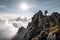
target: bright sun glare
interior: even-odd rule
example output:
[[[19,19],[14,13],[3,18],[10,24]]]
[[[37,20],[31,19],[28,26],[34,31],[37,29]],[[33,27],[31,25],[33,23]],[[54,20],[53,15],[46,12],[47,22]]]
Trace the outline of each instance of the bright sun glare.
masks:
[[[28,9],[28,5],[26,3],[22,3],[20,6],[21,9],[23,10],[27,10]]]

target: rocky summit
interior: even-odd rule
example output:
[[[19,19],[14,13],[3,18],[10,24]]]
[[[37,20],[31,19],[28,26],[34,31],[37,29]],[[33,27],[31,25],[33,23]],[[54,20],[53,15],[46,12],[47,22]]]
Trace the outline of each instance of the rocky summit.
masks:
[[[38,11],[34,16],[33,14],[32,20],[28,25],[26,30],[25,31],[23,35],[24,35],[22,40],[60,40],[60,13],[56,12],[54,12],[50,15],[46,15],[48,12],[47,11],[47,9],[43,15],[42,11]],[[20,36],[18,37],[20,38]],[[15,35],[15,37],[16,37],[16,36]],[[17,38],[17,40],[18,40],[18,39]],[[21,39],[19,39],[19,40],[20,40]]]

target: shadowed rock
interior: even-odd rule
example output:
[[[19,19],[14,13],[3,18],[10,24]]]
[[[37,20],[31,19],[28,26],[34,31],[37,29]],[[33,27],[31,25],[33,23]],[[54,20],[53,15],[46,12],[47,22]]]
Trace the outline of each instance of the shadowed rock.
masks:
[[[26,28],[22,27],[20,28],[19,28],[18,32],[15,37],[12,38],[12,40],[23,40],[24,35],[25,31],[25,29]]]
[[[30,27],[31,25],[31,29],[29,29],[29,30],[24,37],[24,40],[48,40],[48,39],[53,40],[58,40],[54,38],[58,38],[55,36],[57,35],[56,30],[58,27],[60,29],[59,27],[60,21],[60,14],[56,12],[53,12],[51,15],[47,16],[46,13],[47,15],[47,11],[45,11],[45,15],[44,16],[42,12],[43,11],[39,11],[32,17],[32,21]],[[52,28],[53,28],[55,29],[51,29]],[[56,26],[57,24],[58,26]],[[55,28],[55,27],[56,27],[57,28]],[[57,29],[57,31],[58,31],[58,30]],[[39,36],[38,37],[38,35],[39,35]],[[53,38],[50,38],[51,37]],[[59,38],[60,38],[60,37],[59,36]],[[41,38],[42,39],[40,39],[40,38]]]
[[[48,13],[48,11],[45,11],[45,15],[43,15],[42,11],[39,11],[35,15],[33,15],[33,17],[32,17],[32,21],[28,24],[27,29],[25,29],[23,31],[22,30],[18,31],[17,36],[15,36],[15,39],[13,38],[14,40],[16,39],[16,40],[60,40],[60,14],[58,12],[54,12],[51,15],[46,15]],[[22,32],[21,31],[22,31]],[[21,32],[21,33],[20,33]]]

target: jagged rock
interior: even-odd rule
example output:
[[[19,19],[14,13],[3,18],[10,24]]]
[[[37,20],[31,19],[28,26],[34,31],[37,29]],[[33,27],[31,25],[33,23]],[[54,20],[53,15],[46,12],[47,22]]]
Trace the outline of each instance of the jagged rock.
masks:
[[[60,17],[59,19],[60,14],[57,12],[53,12],[51,16],[56,24],[60,24],[59,23]]]
[[[27,28],[27,29],[31,26],[31,22],[29,22]]]
[[[12,38],[12,40],[23,40],[24,35],[25,31],[25,29],[26,28],[23,27],[19,28],[17,35]]]
[[[47,15],[43,15],[42,11],[39,11],[32,17],[32,21],[30,25],[31,26],[31,29],[29,29],[29,31],[26,33],[26,35],[24,36],[24,40],[49,40],[50,39],[50,40],[57,40],[56,34],[57,35],[57,32],[56,31],[58,31],[58,30],[56,30],[58,28],[60,29],[59,24],[60,24],[60,17],[59,16],[60,16],[60,14],[56,12],[53,12],[51,15],[47,16]],[[47,13],[47,11],[45,11],[45,14]],[[52,37],[51,39],[50,37]],[[53,29],[53,28],[55,28]],[[53,34],[55,34],[53,35]],[[51,33],[52,32],[52,33]],[[39,36],[38,35],[39,35]],[[59,38],[60,38],[60,37]],[[55,39],[56,38],[56,39]]]
[[[32,18],[32,22],[31,25],[32,23],[31,27],[32,26],[30,30],[29,30],[25,36],[26,37],[25,40],[30,40],[34,37],[40,33],[40,28],[42,27],[38,28],[38,22],[41,20],[38,18],[42,18],[43,15],[41,11],[39,11],[39,12],[35,14]]]
[[[49,33],[48,38],[47,36],[47,40],[56,40],[56,34]]]
[[[39,35],[33,38],[31,39],[34,40],[41,40],[43,38]]]
[[[13,38],[15,40],[60,40],[60,14],[58,12],[54,12],[50,15],[46,15],[47,13],[47,11],[45,11],[45,15],[43,15],[42,11],[38,11],[35,15],[33,15],[31,23],[30,21],[28,25],[26,30],[25,28],[22,33],[21,31],[23,30],[19,30],[17,34],[17,36],[15,36],[15,39]],[[21,32],[21,33],[20,34],[20,32]]]

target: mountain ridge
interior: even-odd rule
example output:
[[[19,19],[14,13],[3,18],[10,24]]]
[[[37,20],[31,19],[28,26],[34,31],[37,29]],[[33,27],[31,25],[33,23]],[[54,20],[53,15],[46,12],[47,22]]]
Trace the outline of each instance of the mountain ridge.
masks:
[[[49,12],[46,10],[44,14],[44,16],[41,10],[40,10],[34,15],[33,15],[31,23],[30,21],[29,23],[26,30],[24,32],[22,40],[60,40],[60,14],[58,12],[54,12],[50,15],[45,15]],[[16,40],[20,40],[22,39],[18,39]],[[22,36],[21,34],[19,37]]]

